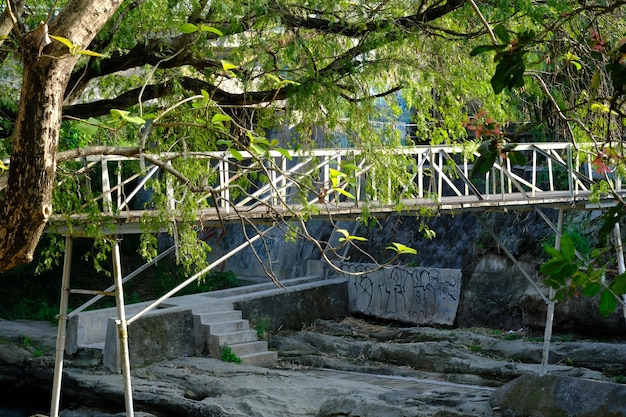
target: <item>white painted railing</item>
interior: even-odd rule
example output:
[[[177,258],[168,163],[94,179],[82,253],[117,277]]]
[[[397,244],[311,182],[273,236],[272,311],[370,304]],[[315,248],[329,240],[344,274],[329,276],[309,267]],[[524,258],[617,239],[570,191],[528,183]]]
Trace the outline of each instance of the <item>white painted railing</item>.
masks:
[[[144,174],[124,179],[121,175],[123,164],[135,159],[115,156],[91,156],[85,159],[88,165],[100,164],[102,179],[102,212],[111,214],[144,209],[137,201],[140,190],[148,185],[151,179],[161,181],[165,177],[168,185],[169,209],[176,211],[176,196],[187,185],[168,180],[177,175],[176,167],[177,159],[195,159],[202,162],[202,185],[205,189],[202,199],[210,202],[210,206],[226,215],[234,213],[244,215],[255,210],[306,204],[327,206],[338,203],[358,205],[367,202],[369,210],[394,204],[394,198],[403,191],[412,190],[411,194],[403,195],[404,202],[413,199],[416,205],[423,200],[434,204],[458,200],[481,202],[482,206],[514,196],[530,199],[548,192],[573,198],[583,191],[588,191],[594,180],[590,155],[577,151],[569,143],[529,143],[517,145],[515,150],[524,154],[527,160],[524,166],[512,166],[510,159],[499,157],[489,173],[470,179],[472,163],[463,155],[469,153],[460,146],[419,146],[379,150],[387,156],[402,155],[410,183],[403,183],[396,190],[397,182],[390,177],[393,171],[374,167],[374,162],[363,152],[357,149],[319,149],[288,153],[269,150],[263,157],[244,152],[234,154],[227,151],[200,153],[149,155],[154,164],[148,166]],[[346,163],[351,165],[344,173],[350,175],[337,177],[333,169],[343,172]],[[115,181],[110,180],[115,171]]]

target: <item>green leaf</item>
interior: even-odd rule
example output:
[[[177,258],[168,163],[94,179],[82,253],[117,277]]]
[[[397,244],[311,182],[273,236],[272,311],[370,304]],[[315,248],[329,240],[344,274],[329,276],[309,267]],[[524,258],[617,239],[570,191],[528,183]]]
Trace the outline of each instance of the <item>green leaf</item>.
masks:
[[[553,258],[558,259],[563,259],[563,256],[561,252],[555,248],[545,244],[543,248],[545,252]]]
[[[106,57],[108,56],[94,51],[84,49],[79,51],[78,50],[77,54],[90,56],[99,57]]]
[[[622,295],[626,294],[626,273],[622,273],[622,274],[616,276],[613,281],[609,286],[610,290],[617,295]]]
[[[220,146],[225,145],[228,147],[230,147],[233,145],[233,141],[231,140],[220,139],[216,141],[216,145]]]
[[[592,297],[596,295],[602,290],[603,286],[601,282],[594,282],[582,288],[582,291],[584,295],[588,297]]]
[[[565,285],[565,281],[557,278],[546,278],[543,282],[545,283],[544,284],[556,290],[557,290]]]
[[[341,188],[333,188],[334,191],[345,196],[350,199],[355,200],[355,198],[352,194]]]
[[[399,254],[413,254],[413,255],[417,254],[417,250],[414,249],[403,244],[395,242],[393,242],[384,249],[392,250],[396,251]]]
[[[233,119],[229,116],[221,113],[217,113],[212,117],[211,122],[213,124],[221,124],[224,122],[229,122]]]
[[[341,233],[344,237],[342,238],[338,238],[339,242],[350,241],[367,241],[367,239],[363,237],[351,235],[350,234],[346,229],[338,229],[335,231]]]
[[[338,170],[331,168],[329,168],[329,173],[331,177],[332,178],[336,178],[347,177],[347,175],[343,173]]]
[[[259,155],[260,155],[264,154],[266,150],[263,148],[254,143],[251,143],[250,146],[251,150],[255,153]]]
[[[183,34],[190,34],[198,31],[199,29],[200,28],[196,25],[191,23],[186,23],[182,25],[181,25],[179,29]]]
[[[215,34],[220,37],[222,37],[225,35],[220,30],[214,27],[208,25],[202,24],[199,26],[199,30],[202,32],[209,32]]]
[[[124,120],[132,124],[141,125],[145,124],[146,122],[147,121],[138,116],[126,116],[128,117],[124,117]]]
[[[282,148],[278,147],[274,149],[286,158],[291,161],[293,158],[289,151],[289,150]]]
[[[227,71],[238,68],[237,67],[237,66],[225,60],[221,60],[222,67],[224,71]]]
[[[606,317],[607,316],[614,312],[617,307],[617,300],[613,294],[608,290],[604,290],[601,295],[600,300],[599,306],[600,314]]]
[[[509,44],[511,42],[510,35],[506,28],[503,24],[498,24],[498,25],[494,27],[493,31],[496,36],[501,42],[505,44]]]
[[[98,124],[100,123],[95,119],[91,118],[86,122],[82,122],[78,123],[75,127],[76,130],[83,134],[87,136],[90,136],[94,134],[98,131],[99,127]]]
[[[574,261],[576,256],[575,253],[575,247],[573,242],[571,238],[568,234],[562,233],[560,240],[560,249],[563,256],[567,261],[572,262]]]
[[[539,271],[543,274],[553,276],[558,276],[562,275],[562,270],[570,263],[563,259],[553,259],[541,265]]]
[[[470,56],[476,56],[483,53],[496,50],[500,50],[504,48],[504,46],[502,45],[483,45],[475,47],[470,53]]]
[[[241,161],[244,159],[243,155],[239,151],[234,148],[230,148],[228,149],[230,153],[237,161]]]
[[[486,154],[482,154],[474,161],[470,176],[474,177],[478,175],[483,175],[487,173],[493,166],[495,162],[497,155],[494,151]]]
[[[50,35],[49,36],[50,38],[60,42],[67,46],[69,48],[68,49],[72,50],[75,46],[73,43],[73,42],[66,38],[60,36]]]
[[[526,165],[527,161],[527,159],[523,154],[523,153],[515,151],[514,151],[507,153],[507,156],[511,162],[512,164],[521,166]]]

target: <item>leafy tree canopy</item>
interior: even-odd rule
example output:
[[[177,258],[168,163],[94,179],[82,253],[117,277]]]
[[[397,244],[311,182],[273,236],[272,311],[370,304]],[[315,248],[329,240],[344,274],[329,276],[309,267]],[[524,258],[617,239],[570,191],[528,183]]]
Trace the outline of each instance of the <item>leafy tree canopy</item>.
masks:
[[[109,0],[33,1],[7,0],[1,23],[0,77],[0,156],[5,158],[0,179],[0,271],[30,260],[35,245],[51,213],[74,212],[80,204],[72,198],[87,171],[72,158],[79,154],[108,152],[137,157],[142,151],[178,153],[230,149],[234,156],[255,146],[298,149],[347,144],[380,156],[380,166],[402,178],[405,162],[391,163],[380,150],[403,143],[399,130],[389,121],[404,120],[412,125],[412,133],[404,143],[488,142],[489,156],[506,141],[518,141],[531,134],[533,139],[573,141],[581,152],[590,152],[600,173],[621,164],[624,121],[624,91],[626,84],[625,1],[537,1],[395,0],[383,2],[334,0],[286,1],[281,0],[221,1],[140,0],[119,2]],[[193,218],[198,199],[190,192],[201,183],[200,166],[192,160],[175,161],[185,214]],[[270,130],[291,126],[290,142],[278,144],[264,139]],[[314,139],[318,129],[325,133],[322,141]],[[347,236],[344,242],[358,242],[357,237]],[[97,204],[87,210],[101,211]],[[202,257],[199,251],[189,259]]]

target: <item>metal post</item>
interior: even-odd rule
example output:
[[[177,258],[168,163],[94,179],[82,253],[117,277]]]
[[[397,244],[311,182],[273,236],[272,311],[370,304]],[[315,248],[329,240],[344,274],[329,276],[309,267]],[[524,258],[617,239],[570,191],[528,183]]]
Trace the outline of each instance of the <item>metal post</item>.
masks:
[[[59,415],[61,386],[62,378],[67,318],[67,310],[70,291],[70,279],[72,255],[72,237],[66,236],[63,272],[61,287],[60,306],[58,320],[58,331],[56,343],[56,349],[54,373],[50,415],[52,417],[58,417]]]
[[[117,316],[116,324],[117,324],[121,365],[122,370],[126,412],[126,417],[134,417],[131,377],[130,372],[130,362],[128,344],[128,339],[127,324],[125,312],[120,251],[118,239],[114,237],[112,240],[112,254]]]
[[[619,273],[622,274],[626,272],[626,268],[624,258],[623,248],[621,236],[621,232],[619,223],[616,223],[614,229],[614,234],[617,260]],[[622,307],[624,319],[626,320],[626,296],[622,296],[623,303]]]
[[[554,289],[550,287],[549,294],[549,300],[547,306],[547,311],[545,328],[544,333],[544,345],[542,355],[542,359],[540,375],[544,375],[547,373],[547,369],[549,357],[550,345],[552,334],[553,321],[556,302],[554,299],[555,293]],[[557,228],[558,228],[555,240],[555,247],[558,251],[560,248],[564,214],[563,209],[559,209],[558,222]]]

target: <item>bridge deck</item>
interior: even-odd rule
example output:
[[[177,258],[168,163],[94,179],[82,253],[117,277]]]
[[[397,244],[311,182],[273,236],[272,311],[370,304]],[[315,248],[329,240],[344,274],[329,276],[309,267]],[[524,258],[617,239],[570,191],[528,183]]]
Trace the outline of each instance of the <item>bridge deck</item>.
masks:
[[[370,204],[367,209],[371,216],[379,218],[394,214],[407,215],[420,215],[426,208],[436,213],[451,214],[469,211],[479,211],[483,212],[515,210],[520,211],[531,210],[535,207],[542,208],[555,208],[567,210],[591,210],[604,209],[615,204],[615,197],[605,197],[594,203],[589,202],[590,191],[580,191],[573,196],[567,191],[541,192],[533,196],[522,193],[497,194],[481,200],[475,196],[453,196],[443,197],[438,201],[426,198],[405,199],[400,204]],[[347,202],[312,204],[305,209],[304,205],[274,206],[257,205],[253,207],[233,208],[210,207],[199,211],[196,219],[197,223],[207,227],[248,220],[257,224],[272,223],[274,219],[291,220],[302,216],[315,219],[326,218],[355,220],[362,215],[363,203]],[[118,213],[102,213],[102,231],[110,230],[112,234],[130,234],[141,233],[141,221],[143,216],[157,214],[150,210],[124,210]],[[55,232],[63,234],[81,235],[86,226],[93,222],[93,216],[82,214],[71,215],[72,232],[66,224],[67,218],[53,217],[50,222],[51,229]],[[626,200],[626,191],[619,193]]]
[[[451,213],[464,211],[525,210],[535,207],[547,207],[569,209],[597,209],[615,204],[615,196],[604,196],[595,204],[590,203],[591,188],[595,181],[591,153],[574,149],[569,143],[532,143],[517,145],[516,150],[524,155],[528,162],[521,166],[512,166],[509,158],[498,158],[490,171],[478,178],[470,176],[471,165],[463,148],[447,146],[423,146],[381,150],[385,156],[402,156],[408,174],[400,186],[404,191],[411,190],[413,197],[397,202],[387,201],[400,191],[389,170],[372,168],[375,164],[365,155],[354,149],[323,149],[289,153],[268,151],[263,157],[243,152],[236,158],[228,152],[216,152],[185,154],[184,158],[194,158],[206,185],[212,191],[197,196],[199,204],[212,206],[197,211],[196,222],[205,226],[245,220],[262,223],[299,218],[358,218],[365,210],[373,217],[382,217],[395,213],[410,215],[430,210],[439,213]],[[98,220],[91,214],[79,213],[52,216],[49,231],[80,236],[95,221],[109,233],[140,233],[141,217],[153,215],[179,222],[175,193],[184,194],[185,184],[180,184],[177,192],[172,185],[177,172],[173,162],[182,156],[163,154],[146,156],[152,163],[145,171],[130,178],[121,178],[123,163],[136,163],[141,159],[106,155],[92,156],[84,159],[84,172],[100,173],[101,193],[96,199],[102,212]],[[151,185],[148,181],[162,181],[168,188],[167,210],[138,210],[137,195]],[[619,187],[620,182],[616,181],[617,196],[626,197]],[[244,178],[249,188],[244,190],[240,185]],[[349,166],[350,175],[339,171]],[[84,180],[92,186],[90,177]]]

